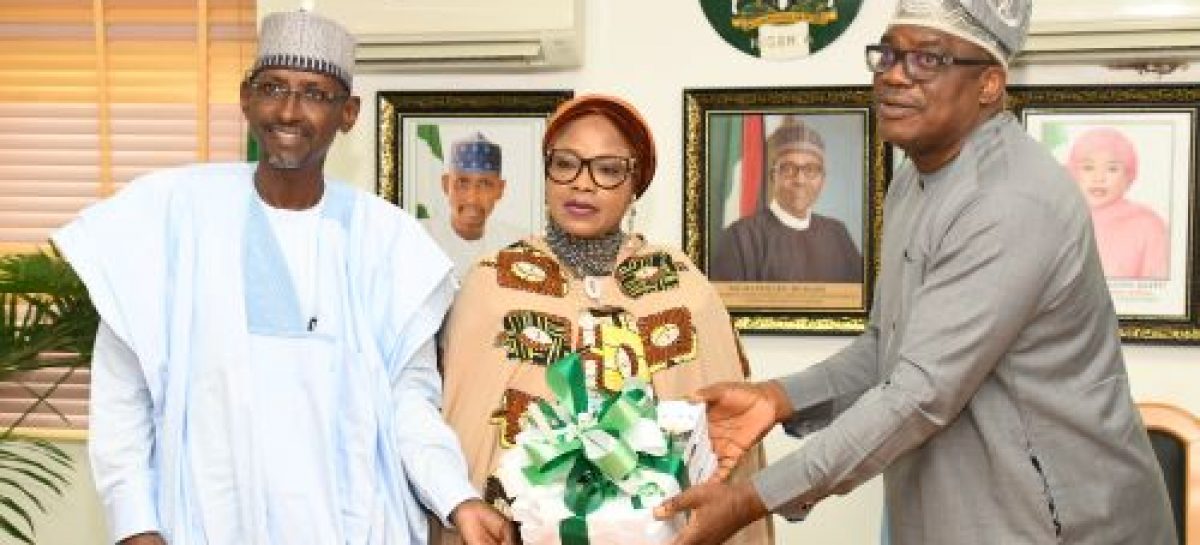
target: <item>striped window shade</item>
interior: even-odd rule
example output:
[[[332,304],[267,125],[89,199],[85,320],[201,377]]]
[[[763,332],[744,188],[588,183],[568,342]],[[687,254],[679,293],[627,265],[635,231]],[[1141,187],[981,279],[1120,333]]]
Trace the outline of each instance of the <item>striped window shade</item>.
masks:
[[[43,248],[53,230],[70,220],[84,207],[111,194],[139,175],[159,168],[201,161],[235,161],[245,158],[246,132],[238,104],[238,85],[253,60],[256,44],[256,0],[0,0],[0,253],[25,252]],[[87,430],[87,369],[46,368],[0,381],[0,431],[20,420],[20,433],[67,437]],[[46,401],[34,403],[48,389],[54,390]]]
[[[254,57],[256,34],[255,0],[3,0],[0,4],[0,252],[29,251],[44,245],[52,231],[74,217],[82,208],[117,191],[136,176],[159,168],[193,162],[241,160],[245,152],[245,126],[238,107],[238,84]]]
[[[83,439],[87,428],[90,374],[87,368],[72,368],[51,367],[19,373],[5,381],[0,381],[0,431],[15,426],[24,435],[55,439]]]

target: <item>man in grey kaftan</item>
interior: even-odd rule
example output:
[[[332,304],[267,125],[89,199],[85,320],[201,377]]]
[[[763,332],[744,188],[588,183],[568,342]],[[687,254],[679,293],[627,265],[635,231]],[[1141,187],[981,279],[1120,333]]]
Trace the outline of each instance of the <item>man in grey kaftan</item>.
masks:
[[[705,391],[714,440],[724,464],[778,422],[795,435],[814,434],[798,449],[744,483],[712,483],[693,488],[668,503],[660,515],[692,509],[694,517],[679,544],[717,543],[726,531],[771,512],[798,518],[830,494],[845,494],[877,474],[884,474],[888,532],[893,545],[1032,544],[1173,544],[1174,531],[1162,477],[1129,390],[1116,319],[1093,238],[1088,208],[1065,170],[1003,109],[1006,63],[1020,47],[1030,10],[1029,1],[973,0],[900,0],[895,18],[879,44],[867,48],[882,136],[905,150],[908,158],[890,187],[885,206],[881,273],[866,331],[841,352],[799,373],[750,387],[723,386]]]

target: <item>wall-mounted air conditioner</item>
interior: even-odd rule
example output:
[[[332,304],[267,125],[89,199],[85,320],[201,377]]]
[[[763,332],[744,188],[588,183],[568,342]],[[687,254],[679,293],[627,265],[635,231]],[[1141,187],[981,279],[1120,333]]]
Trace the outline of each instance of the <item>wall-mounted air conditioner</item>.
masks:
[[[345,25],[359,40],[357,58],[359,72],[494,70],[548,70],[574,68],[581,64],[583,52],[583,0],[316,0],[311,2],[314,10]]]
[[[1200,2],[1193,0],[1039,0],[1034,3],[1029,35],[1025,47],[1018,58],[1018,62],[1099,62],[1109,64],[1153,60],[1183,60],[1200,58]]]

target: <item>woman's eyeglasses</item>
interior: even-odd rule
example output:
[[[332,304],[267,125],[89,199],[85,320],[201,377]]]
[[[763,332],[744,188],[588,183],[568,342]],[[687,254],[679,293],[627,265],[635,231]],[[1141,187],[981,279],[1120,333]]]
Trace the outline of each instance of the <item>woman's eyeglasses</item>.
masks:
[[[545,163],[545,174],[553,182],[564,185],[574,182],[586,165],[595,184],[604,189],[614,189],[618,187],[631,177],[635,164],[635,159],[629,157],[619,156],[600,155],[585,159],[573,151],[560,149],[553,149],[546,154]]]

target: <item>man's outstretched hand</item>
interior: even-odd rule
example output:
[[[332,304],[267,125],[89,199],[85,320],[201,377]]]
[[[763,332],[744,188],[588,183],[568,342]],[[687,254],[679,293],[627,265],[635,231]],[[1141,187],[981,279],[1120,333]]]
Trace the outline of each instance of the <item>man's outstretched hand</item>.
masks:
[[[749,482],[735,484],[712,480],[706,483],[692,487],[669,499],[655,509],[655,516],[661,520],[670,518],[681,512],[692,512],[688,523],[672,542],[672,545],[714,545],[724,543],[740,529],[765,516],[768,512],[753,486]]]
[[[757,445],[773,426],[786,420],[793,412],[791,404],[781,386],[773,380],[759,383],[731,382],[719,383],[699,389],[692,396],[695,400],[705,402],[710,437],[719,465],[713,480],[725,480],[748,450]]]
[[[517,541],[511,521],[498,511],[483,501],[477,498],[464,501],[453,510],[450,516],[450,520],[459,531],[466,545],[516,545]]]

